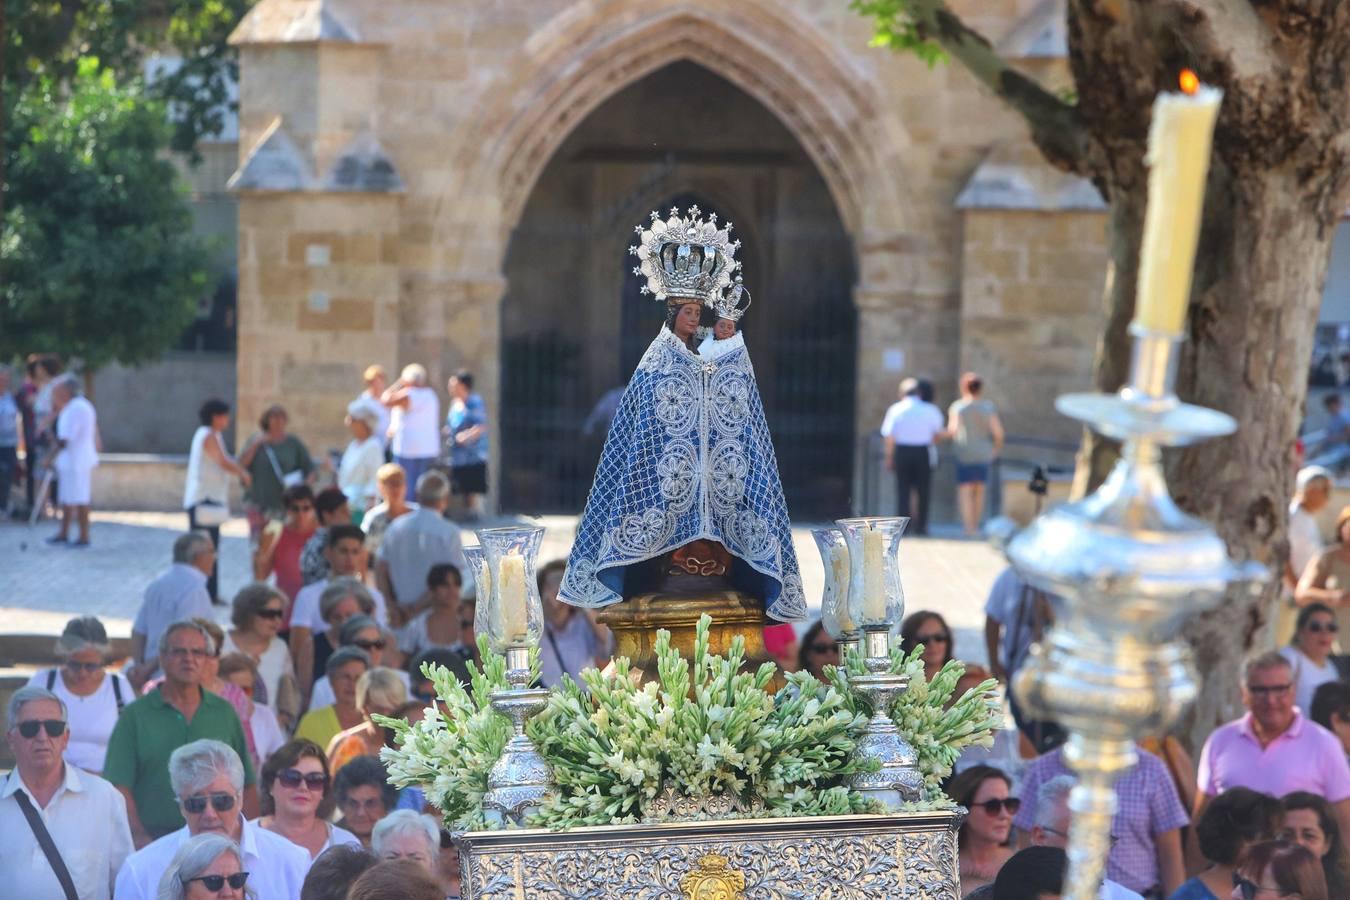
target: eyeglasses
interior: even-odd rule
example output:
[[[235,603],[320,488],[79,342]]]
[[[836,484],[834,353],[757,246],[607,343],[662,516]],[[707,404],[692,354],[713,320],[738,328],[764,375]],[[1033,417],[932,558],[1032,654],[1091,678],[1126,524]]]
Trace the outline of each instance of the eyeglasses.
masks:
[[[65,662],[65,667],[74,673],[93,673],[98,671],[102,671],[104,667],[102,663],[92,662],[78,662],[69,660]]]
[[[208,802],[215,811],[221,813],[227,812],[235,807],[236,796],[230,793],[218,792],[209,795],[209,797],[197,795],[181,798],[180,801],[185,811],[191,814],[202,814],[206,809]]]
[[[256,611],[257,617],[279,620],[284,617],[284,610],[279,608],[267,608]]]
[[[808,648],[811,653],[817,655],[824,655],[832,653],[837,653],[838,648],[836,643],[820,644],[813,644]]]
[[[1308,631],[1315,633],[1320,633],[1324,632],[1331,633],[1337,633],[1339,629],[1338,624],[1333,621],[1326,622],[1312,621],[1305,626]]]
[[[353,645],[367,651],[379,649],[382,650],[385,646],[386,642],[382,639],[364,641],[360,640],[352,641]]]
[[[998,815],[1001,809],[1006,810],[1009,815],[1016,815],[1021,805],[1020,799],[1013,797],[998,799],[992,799],[979,803],[973,803],[972,807],[982,808],[986,814],[992,816]]]
[[[56,738],[65,733],[67,723],[62,720],[51,719],[39,720],[34,719],[18,723],[16,727],[21,736],[26,739],[33,739],[37,737],[40,729],[44,729],[49,737]]]
[[[915,638],[916,643],[927,644],[940,642],[945,643],[950,642],[950,635],[944,632],[940,632],[927,635],[917,635]]]
[[[1255,900],[1256,896],[1262,893],[1283,895],[1282,888],[1272,888],[1264,887],[1234,872],[1233,879],[1234,887],[1240,890],[1243,900]],[[1302,896],[1296,893],[1292,896]]]
[[[303,773],[296,769],[290,768],[278,773],[277,780],[282,786],[288,789],[298,788],[302,783],[310,790],[321,790],[326,789],[329,779],[328,775],[322,772],[315,772]]]
[[[210,875],[187,879],[183,882],[185,885],[194,881],[201,881],[208,891],[215,892],[221,891],[227,882],[233,890],[239,890],[244,887],[249,876],[249,872],[241,872],[230,875]]]
[[[172,647],[168,649],[168,655],[173,657],[184,658],[190,656],[194,658],[206,658],[209,654],[205,648],[194,648]]]
[[[1287,683],[1282,685],[1261,686],[1249,685],[1247,687],[1248,692],[1254,696],[1262,696],[1271,697],[1286,693],[1292,688],[1292,684]]]

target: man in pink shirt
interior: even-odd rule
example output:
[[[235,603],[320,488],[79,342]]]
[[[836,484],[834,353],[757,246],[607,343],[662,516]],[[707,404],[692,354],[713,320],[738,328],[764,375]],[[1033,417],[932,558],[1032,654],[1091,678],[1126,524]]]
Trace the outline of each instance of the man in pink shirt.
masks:
[[[1279,798],[1293,791],[1307,791],[1323,797],[1334,806],[1344,841],[1350,834],[1350,770],[1341,743],[1332,733],[1304,717],[1294,705],[1294,681],[1288,660],[1273,651],[1254,658],[1245,665],[1243,697],[1249,712],[1240,719],[1221,726],[1210,735],[1201,752],[1197,775],[1198,789],[1193,821],[1198,821],[1207,804],[1219,794],[1234,787],[1244,787]]]

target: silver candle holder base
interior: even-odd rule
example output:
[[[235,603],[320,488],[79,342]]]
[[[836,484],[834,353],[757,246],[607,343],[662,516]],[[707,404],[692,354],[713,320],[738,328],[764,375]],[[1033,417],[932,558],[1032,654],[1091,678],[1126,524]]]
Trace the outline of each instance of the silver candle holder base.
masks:
[[[909,688],[909,676],[891,673],[889,627],[866,628],[862,642],[865,652],[864,663],[868,674],[849,676],[849,685],[858,697],[872,709],[872,716],[855,749],[855,757],[864,760],[876,760],[880,766],[875,772],[859,772],[850,776],[848,782],[851,788],[878,802],[889,812],[898,811],[905,802],[916,802],[922,799],[924,783],[922,774],[918,771],[916,753],[899,732],[888,711],[894,700]]]
[[[530,814],[537,810],[552,791],[554,782],[549,766],[525,731],[526,722],[547,706],[549,694],[547,690],[530,688],[529,651],[527,647],[511,647],[506,651],[507,679],[512,688],[494,692],[490,698],[493,709],[511,719],[514,733],[488,775],[488,789],[483,801],[485,819],[493,826],[523,825]]]
[[[836,642],[838,648],[840,665],[842,666],[846,665],[849,653],[861,653],[862,649],[862,642],[859,632],[852,632],[841,635]]]

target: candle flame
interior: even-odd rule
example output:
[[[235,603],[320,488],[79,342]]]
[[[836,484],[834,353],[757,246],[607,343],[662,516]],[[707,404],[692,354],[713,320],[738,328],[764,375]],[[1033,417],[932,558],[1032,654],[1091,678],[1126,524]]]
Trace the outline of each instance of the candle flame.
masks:
[[[1179,77],[1179,85],[1181,90],[1188,95],[1195,95],[1200,86],[1200,80],[1197,75],[1193,70],[1186,68],[1181,71]]]

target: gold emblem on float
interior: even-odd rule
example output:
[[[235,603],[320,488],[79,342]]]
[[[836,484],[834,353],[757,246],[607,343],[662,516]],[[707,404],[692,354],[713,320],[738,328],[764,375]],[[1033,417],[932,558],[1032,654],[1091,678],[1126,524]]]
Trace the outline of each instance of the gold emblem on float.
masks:
[[[744,900],[743,891],[747,882],[744,875],[729,867],[729,859],[721,854],[709,853],[699,858],[696,868],[681,878],[680,886],[687,900]]]

